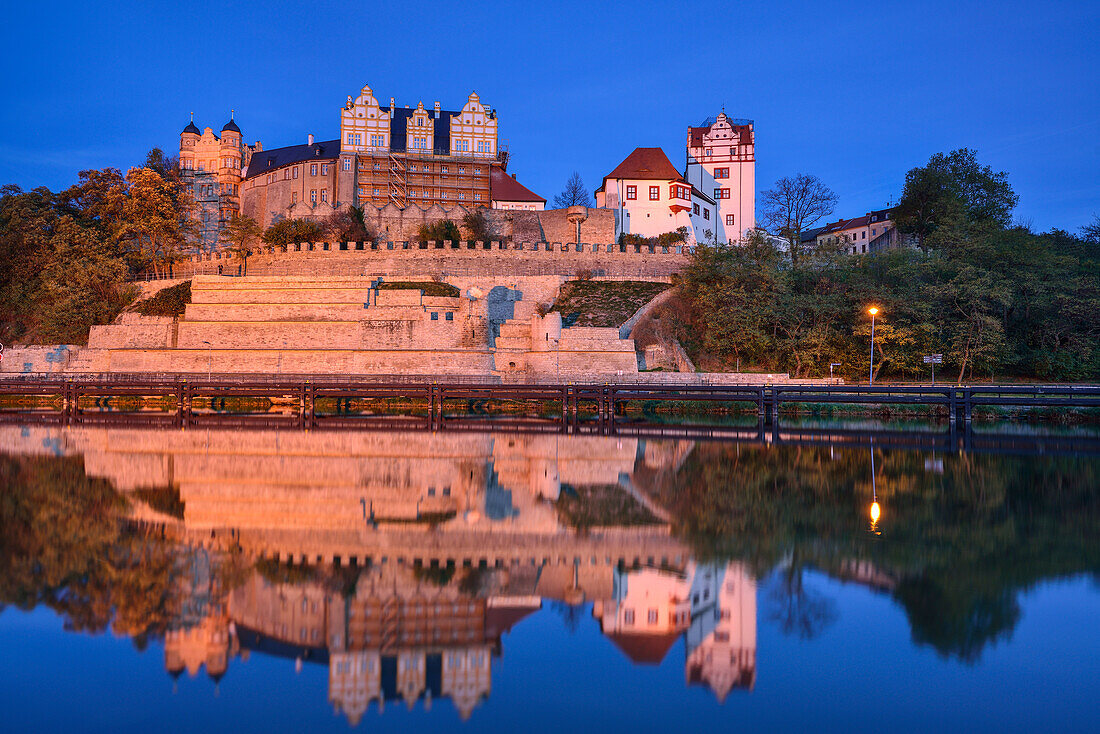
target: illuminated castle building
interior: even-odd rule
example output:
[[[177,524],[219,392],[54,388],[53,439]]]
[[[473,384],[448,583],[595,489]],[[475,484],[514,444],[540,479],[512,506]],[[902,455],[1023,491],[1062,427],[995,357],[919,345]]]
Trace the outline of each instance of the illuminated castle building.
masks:
[[[179,164],[182,180],[192,191],[196,200],[200,242],[203,250],[209,251],[218,247],[220,228],[238,213],[240,202],[240,185],[243,170],[248,166],[254,153],[263,149],[259,140],[252,146],[244,144],[241,132],[231,115],[230,120],[224,125],[219,136],[209,127],[200,132],[192,119],[180,134]]]
[[[241,183],[241,212],[266,227],[283,218],[321,218],[348,206],[364,207],[370,215],[388,206],[397,211],[438,207],[449,212],[456,207],[541,209],[545,201],[503,173],[509,157],[499,139],[497,113],[472,92],[459,110],[444,110],[438,101],[428,108],[422,101],[413,106],[398,107],[392,96],[388,105],[381,104],[368,85],[354,99],[349,95],[340,112],[340,138],[319,142],[309,135],[305,144],[272,149],[251,157]]]

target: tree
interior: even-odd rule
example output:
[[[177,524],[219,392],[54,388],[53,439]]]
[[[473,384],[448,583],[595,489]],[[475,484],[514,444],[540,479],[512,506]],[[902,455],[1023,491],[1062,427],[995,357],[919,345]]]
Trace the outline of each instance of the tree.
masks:
[[[364,208],[355,206],[350,206],[345,209],[338,210],[327,217],[324,223],[325,234],[337,242],[356,242],[360,243],[373,241],[374,236],[366,222]]]
[[[283,219],[271,225],[263,234],[262,240],[269,245],[284,247],[301,243],[319,241],[324,235],[324,228],[320,223],[307,219]]]
[[[567,182],[564,190],[559,194],[555,196],[554,202],[556,208],[566,208],[572,206],[583,206],[590,207],[594,206],[590,195],[583,183],[580,173],[575,170]]]
[[[779,179],[772,189],[761,191],[762,220],[767,231],[787,240],[792,261],[797,262],[801,252],[802,233],[834,211],[838,196],[814,175],[799,174],[793,178],[787,177]]]
[[[431,241],[440,242],[449,241],[456,243],[461,240],[461,234],[459,229],[455,222],[448,219],[421,224],[418,231],[418,235],[421,241]]]
[[[1091,244],[1100,244],[1100,215],[1094,215],[1093,219],[1091,223],[1082,228],[1083,238],[1085,241]]]
[[[469,212],[464,216],[463,225],[466,231],[468,241],[477,242],[489,242],[493,239],[487,218],[485,217],[484,208],[479,207]]]
[[[963,147],[948,154],[938,153],[932,156],[926,166],[912,169],[907,173],[902,197],[892,214],[900,232],[915,235],[922,250],[927,250],[933,243],[928,239],[945,227],[971,223],[988,222],[1003,228],[1008,226],[1018,198],[1007,181],[1007,172],[995,172],[988,166],[977,163],[975,151]]]
[[[247,258],[252,247],[261,240],[264,231],[255,220],[248,216],[240,215],[230,220],[225,226],[223,232],[230,244],[228,250],[241,262],[241,275],[247,275]]]

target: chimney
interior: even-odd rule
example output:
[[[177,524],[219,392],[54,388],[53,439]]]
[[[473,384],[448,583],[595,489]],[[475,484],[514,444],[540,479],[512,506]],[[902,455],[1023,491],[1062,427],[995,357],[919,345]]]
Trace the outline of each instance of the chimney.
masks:
[[[517,174],[515,173],[513,173],[512,176],[513,179],[515,179],[517,178]]]
[[[311,132],[307,137],[307,144],[309,145],[313,145],[314,141],[314,136]]]
[[[391,96],[390,101],[390,108],[391,114],[395,109],[395,98]]]
[[[435,119],[439,119],[441,108],[440,102],[435,100],[434,105],[434,115]]]

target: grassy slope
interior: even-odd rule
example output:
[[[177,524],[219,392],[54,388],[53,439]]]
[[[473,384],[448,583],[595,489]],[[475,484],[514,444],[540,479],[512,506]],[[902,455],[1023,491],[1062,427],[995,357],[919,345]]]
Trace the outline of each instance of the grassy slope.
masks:
[[[564,324],[569,326],[618,327],[629,319],[638,309],[658,294],[669,288],[670,284],[639,281],[569,281],[564,284],[551,310],[561,312]]]

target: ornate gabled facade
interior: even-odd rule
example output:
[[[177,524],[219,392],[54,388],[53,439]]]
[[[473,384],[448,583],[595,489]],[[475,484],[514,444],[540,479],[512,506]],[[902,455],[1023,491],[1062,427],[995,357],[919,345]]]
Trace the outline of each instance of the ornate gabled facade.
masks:
[[[435,207],[494,207],[494,170],[502,197],[500,208],[541,208],[546,201],[515,183],[500,190],[499,182],[507,164],[507,155],[499,142],[497,113],[472,92],[459,110],[443,110],[437,101],[430,108],[421,101],[415,107],[399,107],[391,96],[388,105],[381,104],[368,85],[354,99],[349,96],[340,112],[340,138],[316,143],[310,134],[307,144],[274,149],[252,158],[243,176],[240,211],[266,227],[283,218],[321,218],[350,205],[375,211],[387,207],[423,211]],[[519,204],[515,192],[521,189],[524,194]]]
[[[717,204],[716,241],[720,243],[738,243],[747,231],[755,228],[755,142],[754,121],[730,118],[723,112],[708,120],[701,126],[688,128],[685,178],[691,185],[713,197]]]

